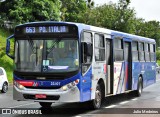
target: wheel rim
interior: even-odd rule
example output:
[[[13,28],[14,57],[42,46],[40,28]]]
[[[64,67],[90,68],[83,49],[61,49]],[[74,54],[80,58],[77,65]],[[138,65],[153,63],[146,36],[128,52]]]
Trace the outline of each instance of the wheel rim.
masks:
[[[96,91],[95,95],[96,93],[95,98],[95,105],[98,109],[100,107],[101,103],[101,93],[97,87]]]
[[[5,83],[3,86],[3,91],[6,92],[7,92],[8,88],[7,84]]]

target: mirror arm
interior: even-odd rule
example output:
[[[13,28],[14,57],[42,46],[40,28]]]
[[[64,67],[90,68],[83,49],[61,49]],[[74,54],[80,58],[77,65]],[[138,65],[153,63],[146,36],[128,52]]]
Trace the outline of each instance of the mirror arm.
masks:
[[[10,39],[14,37],[14,34],[12,35],[7,38],[6,45],[6,52],[7,56],[8,56],[13,59],[14,59],[14,57],[10,55],[9,56],[10,48]]]

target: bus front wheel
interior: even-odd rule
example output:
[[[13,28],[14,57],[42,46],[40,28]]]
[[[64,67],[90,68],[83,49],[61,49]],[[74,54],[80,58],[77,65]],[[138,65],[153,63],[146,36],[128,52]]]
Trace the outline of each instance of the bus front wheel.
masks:
[[[50,102],[39,102],[39,103],[42,107],[47,108],[51,107],[52,103]]]
[[[99,109],[101,107],[102,99],[102,93],[101,88],[99,84],[97,84],[96,89],[95,95],[95,99],[91,101],[93,102],[92,103],[93,109]]]

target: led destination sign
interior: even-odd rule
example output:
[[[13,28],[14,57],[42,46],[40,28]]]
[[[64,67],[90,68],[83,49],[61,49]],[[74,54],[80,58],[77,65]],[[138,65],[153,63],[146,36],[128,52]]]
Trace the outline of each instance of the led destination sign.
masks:
[[[25,27],[24,29],[24,33],[27,34],[43,33],[68,33],[69,31],[68,27],[66,26],[40,26],[36,27]]]

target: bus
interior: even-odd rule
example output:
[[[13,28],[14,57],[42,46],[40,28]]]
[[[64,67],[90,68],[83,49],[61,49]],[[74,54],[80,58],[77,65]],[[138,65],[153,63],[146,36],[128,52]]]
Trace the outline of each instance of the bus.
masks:
[[[39,103],[43,107],[50,107],[52,103],[59,102],[89,102],[90,106],[96,109],[100,108],[105,97],[116,95],[133,91],[135,95],[140,96],[144,88],[156,82],[156,43],[154,39],[134,35],[98,27],[88,25],[80,23],[66,22],[42,21],[44,22],[36,22],[28,23],[16,26],[14,30],[14,34],[7,38],[6,50],[6,54],[14,60],[13,83],[13,100],[24,101],[31,100]],[[10,51],[10,46],[14,43],[14,52]]]

